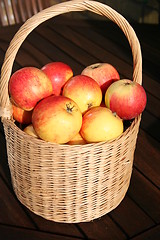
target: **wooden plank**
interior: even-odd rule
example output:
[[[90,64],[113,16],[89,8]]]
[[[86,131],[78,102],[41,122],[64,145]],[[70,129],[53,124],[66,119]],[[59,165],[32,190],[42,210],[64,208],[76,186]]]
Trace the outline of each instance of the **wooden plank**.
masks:
[[[139,235],[132,238],[130,239],[135,240],[159,240],[160,238],[160,225],[156,226],[144,232]]]
[[[39,230],[41,231],[53,233],[57,234],[66,235],[74,237],[82,238],[84,237],[83,235],[76,226],[75,224],[59,223],[52,221],[47,220],[35,214],[29,210],[27,210],[28,213],[31,217],[38,227]]]
[[[159,119],[155,117],[150,113],[146,110],[145,110],[142,115],[141,124],[142,125],[140,125],[142,129],[146,131],[147,133],[158,141],[160,142],[160,121]]]
[[[2,52],[1,58],[0,59],[0,63],[2,63],[4,59],[4,56],[6,51],[9,46],[9,44],[17,30],[18,30],[18,26],[8,26],[10,27],[5,26],[7,27],[3,27],[1,28],[0,43],[0,47],[2,43],[3,44],[3,48],[0,51]],[[2,50],[3,49],[3,52]]]
[[[35,47],[26,40],[26,42],[25,40],[22,46],[23,50],[24,48],[27,53],[28,51],[28,55],[29,53],[36,61],[35,65],[33,66],[40,68],[44,65],[47,64],[47,63],[52,61],[51,58],[47,57],[43,52]]]
[[[8,41],[0,39],[0,50],[2,54],[1,57],[2,55],[1,61],[1,65],[3,63],[5,55],[5,53],[8,47],[8,43],[9,45]],[[12,68],[13,72],[20,68],[20,65],[16,62],[14,62],[13,69]]]
[[[1,69],[3,61],[4,61],[4,52],[0,47],[0,57],[1,55],[0,60],[0,69]]]
[[[91,48],[95,49],[94,51],[95,53],[94,55],[101,58],[101,54],[103,54],[103,51],[97,52],[96,49],[95,48],[97,47],[101,48],[109,53],[113,53],[116,57],[118,53],[118,58],[125,60],[125,62],[130,64],[131,66],[132,64],[132,54],[128,42],[126,38],[124,38],[125,43],[128,47],[128,52],[124,51],[119,42],[115,42],[109,38],[106,38],[103,34],[106,30],[108,33],[108,28],[110,28],[110,25],[106,24],[103,28],[99,28],[99,26],[96,21],[96,23],[89,22],[91,23],[86,27],[82,26],[78,27],[72,25],[70,26],[65,26],[65,30],[63,26],[62,25],[62,30],[64,30],[64,32],[60,32],[62,31],[57,26],[53,24],[51,27],[56,31],[57,31],[65,36],[66,35],[68,39],[69,35],[73,36],[70,38],[75,41],[77,45],[80,44],[80,47],[86,47],[86,45],[90,46],[90,41],[91,43]],[[119,31],[119,34],[123,36],[123,32]],[[82,46],[81,41],[86,43]],[[98,28],[99,32],[96,31]],[[90,47],[89,46],[88,50],[90,49]],[[106,57],[107,59],[107,54]]]
[[[40,50],[41,50],[42,53],[46,53],[44,54],[53,61],[61,61],[65,63],[70,65],[74,72],[74,74],[76,74],[81,70],[79,69],[83,69],[83,67],[80,63],[75,61],[71,56],[60,49],[56,46],[54,44],[54,39],[49,40],[44,38],[35,32],[32,32],[30,36],[28,37],[28,41],[35,47]],[[61,43],[59,43],[59,46],[61,46]]]
[[[19,202],[14,195],[7,187],[3,181],[1,177],[0,178],[0,211],[0,223],[12,225],[17,226],[25,227],[34,229],[35,227],[33,223],[23,210],[20,203]]]
[[[128,196],[126,196],[118,207],[109,214],[114,220],[115,221],[120,225],[124,232],[126,232],[129,237],[131,237],[155,225],[151,218],[146,215]]]
[[[160,34],[159,29],[159,25],[157,24],[134,24],[133,26],[135,29],[137,34],[141,41],[145,42],[145,43],[151,47],[156,48],[158,50],[160,50],[159,42]]]
[[[159,112],[160,106],[160,100],[158,99],[154,96],[148,93],[147,94],[147,103],[146,108],[148,112],[149,112],[157,118],[159,118],[160,120],[160,110]]]
[[[87,36],[91,34],[87,32],[87,30],[88,29],[78,28],[79,29],[74,28],[74,31],[69,28],[65,27],[59,28],[58,27],[53,25],[52,27],[56,32],[60,34],[66,39],[71,41],[81,49],[85,50],[84,57],[87,58],[88,53],[92,56],[94,57],[92,61],[87,61],[87,59],[86,58],[85,66],[87,66],[92,63],[101,62],[108,62],[115,66],[118,71],[119,71],[120,75],[124,75],[125,76],[128,74],[131,79],[132,76],[132,66],[128,64],[127,63],[127,68],[124,67],[124,61],[117,57],[109,51],[105,49],[105,47],[100,43],[95,42],[96,38],[91,39],[90,35],[89,37]],[[107,44],[105,39],[104,37],[105,44]],[[100,42],[102,41],[100,37]],[[82,34],[87,33],[84,35]]]
[[[152,44],[153,44],[152,46],[147,44],[143,41],[140,39],[142,51],[143,61],[143,70],[148,74],[153,77],[158,81],[158,77],[160,72],[159,69],[160,67],[159,58],[160,50],[159,52],[157,48],[155,48],[153,41]],[[148,35],[149,37],[149,34]]]
[[[79,225],[80,227],[85,233],[88,237],[89,239],[91,238],[97,240],[111,240],[115,239],[118,240],[122,240],[127,239],[127,238],[126,234],[122,231],[108,215],[106,215],[104,216],[91,222],[85,223],[80,223]]]
[[[37,62],[38,62],[35,56],[33,56],[26,51],[25,50],[25,49],[21,47],[19,50],[17,55],[15,59],[13,60],[17,60],[16,61],[21,67],[32,66],[37,66]],[[3,48],[4,52],[7,47],[7,42],[1,42],[1,48],[2,50]]]
[[[8,41],[12,41],[11,40],[16,32],[17,32],[21,25],[19,24],[15,24],[17,25],[13,25],[1,27],[1,34],[0,39],[3,35],[7,35],[8,37]]]
[[[19,50],[15,60],[16,61],[15,66],[17,63],[16,69],[13,70],[15,71],[21,67],[30,66],[41,67],[48,62],[52,60],[48,58],[40,51],[39,51],[28,42],[25,40]],[[3,50],[4,51],[3,56],[4,56],[6,50],[7,50],[9,43],[10,38],[11,40],[11,33],[10,35],[6,34],[9,32],[5,30],[3,35],[1,35],[0,40],[1,47]],[[15,31],[16,32],[12,27],[11,30],[12,30],[13,29],[13,33],[12,31],[10,32],[14,35]],[[16,28],[17,31],[19,29],[17,28]]]
[[[62,240],[76,240],[85,239],[83,238],[75,237],[63,235],[64,234],[60,235],[51,233],[48,233],[40,231],[33,230],[25,228],[17,228],[10,226],[0,225],[0,229],[1,237],[2,240],[21,239],[26,240],[33,240],[37,239],[42,240]]]
[[[134,165],[138,170],[144,174],[146,178],[147,178],[158,187],[160,187],[160,166],[159,162],[160,158],[160,143],[150,136],[144,131],[141,128],[138,135],[136,150],[135,153]]]
[[[94,31],[91,27],[88,31],[84,31],[88,29],[80,28],[75,28],[74,26],[74,30],[77,31],[90,39],[90,40],[93,39],[93,41],[108,51],[109,51],[114,54],[118,58],[123,59],[124,62],[129,64],[132,65],[132,61],[131,50],[127,41],[127,40],[121,31],[117,28],[109,26],[108,28],[106,24],[106,28],[99,28],[94,27]],[[143,84],[146,89],[150,92],[152,93],[153,92],[151,86],[148,89],[147,86],[151,81],[155,85],[157,85],[155,80],[153,82],[153,78],[157,79],[159,75],[159,69],[158,65],[156,68],[156,63],[155,59],[156,57],[154,55],[154,63],[150,68],[148,67],[149,63],[145,68],[144,65],[144,61],[145,59],[143,54],[143,50],[142,48],[143,68]],[[159,97],[158,91],[155,96]],[[100,40],[97,42],[96,38]],[[129,70],[126,64],[127,69],[125,70]],[[154,69],[152,72],[150,70]],[[156,71],[158,73],[155,75]],[[106,31],[103,30],[106,29]],[[147,82],[147,84],[144,83]],[[155,51],[156,53],[156,48]]]
[[[32,66],[40,68],[47,63],[51,61],[51,59],[47,57],[43,53],[33,46],[26,40],[25,40],[18,52],[15,60],[15,64],[17,64],[17,69],[23,67],[28,66]],[[4,44],[2,43],[1,45],[3,49],[4,50],[5,50],[5,46],[8,44]],[[6,35],[4,36],[3,37],[3,41],[5,40],[6,43],[7,35]],[[25,56],[25,58],[22,57]]]
[[[145,29],[140,27],[142,26],[132,24],[141,45],[142,50],[143,62],[143,68],[144,72],[148,74],[149,72],[151,73],[152,71],[152,77],[154,76],[158,81],[159,77],[159,50],[158,50],[156,42],[158,42],[158,39],[160,39],[160,35],[158,35],[156,39],[153,39],[152,33],[151,29]],[[113,43],[120,45],[123,52],[127,54],[128,50],[128,45],[125,37],[121,32],[121,31],[115,24],[111,23],[107,23],[105,24],[102,20],[101,25],[99,24],[97,28],[95,23],[95,25],[94,30],[101,34]],[[116,54],[120,56],[121,57],[125,55],[123,54],[119,54],[119,50]],[[137,28],[142,28],[138,32]],[[104,29],[107,29],[105,32]],[[124,58],[126,61],[128,60]]]
[[[110,42],[107,38],[100,33],[93,31],[92,26],[90,28],[78,27],[72,27],[72,36],[71,33],[71,29],[69,32],[69,28],[59,28],[53,25],[54,29],[55,30],[60,33],[61,31],[61,34],[65,35],[65,38],[69,38],[73,41],[74,40],[78,45],[84,49],[88,50],[97,57],[100,61],[105,62],[109,62],[115,66],[120,73],[122,75],[127,77],[128,78],[132,78],[131,53],[131,51],[123,54],[122,53],[121,45],[114,44],[113,38]],[[159,100],[160,98],[160,94],[159,96],[160,88],[160,87],[158,83],[152,78],[143,72],[143,85],[146,90],[150,93],[157,97]],[[117,57],[117,52],[119,52],[119,54]],[[116,39],[119,38],[120,37],[116,37]],[[107,29],[107,31],[111,28]],[[125,58],[125,60],[122,59]]]
[[[11,184],[10,173],[9,168],[7,160],[7,154],[6,150],[5,137],[3,133],[3,132],[0,131],[0,175],[3,176],[3,180],[4,178],[6,182],[11,188]]]
[[[135,168],[133,171],[133,175],[131,179],[131,183],[130,187],[128,191],[128,195],[148,214],[156,223],[160,223],[160,192],[158,188],[156,187],[148,180],[138,171]]]
[[[38,28],[37,31],[43,38],[46,38],[52,43],[72,57],[78,62],[79,62],[84,65],[86,65],[90,62],[94,62],[96,58],[86,52],[81,48],[80,48],[74,44],[69,40],[56,33],[56,32],[51,29],[47,28],[43,28],[43,31],[42,28]]]

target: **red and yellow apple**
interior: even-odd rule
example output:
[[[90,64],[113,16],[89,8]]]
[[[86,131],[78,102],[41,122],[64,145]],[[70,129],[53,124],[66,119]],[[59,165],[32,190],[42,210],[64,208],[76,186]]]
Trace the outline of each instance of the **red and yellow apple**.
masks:
[[[25,110],[29,111],[33,109],[38,101],[52,94],[53,88],[52,90],[52,85],[50,80],[45,73],[41,70],[37,68],[33,67],[25,67],[15,72],[11,77],[9,81],[9,92],[12,98],[16,105]]]
[[[34,137],[37,138],[38,138],[38,136],[34,129],[32,124],[31,124],[27,126],[26,126],[23,131],[29,135]]]
[[[66,97],[62,96],[58,96],[52,95],[40,101],[35,107],[33,111],[32,118],[32,122],[34,129],[39,137],[40,138],[46,141],[62,144],[69,142],[80,130],[82,123],[82,114],[79,108],[76,103],[72,100]]]
[[[112,112],[116,112],[119,117],[126,120],[129,120],[134,118],[141,114],[145,108],[147,99],[145,90],[144,89],[141,85],[136,82],[132,81],[128,79],[123,79],[113,83],[112,84],[107,90],[105,96],[105,103],[107,107],[111,109]]]
[[[15,105],[11,99],[12,105],[13,115],[13,119],[22,124],[30,124],[32,120],[32,111],[26,111],[23,109]]]
[[[105,94],[106,91],[109,86],[115,81],[119,80],[120,78],[119,74],[115,67],[114,68],[111,64],[105,63],[97,63],[90,65],[85,68],[82,72],[81,74],[84,75],[88,76],[92,78],[98,83],[101,88],[103,94]]]
[[[68,143],[70,145],[82,145],[86,144],[86,141],[84,140],[80,134],[81,133],[77,133]]]
[[[82,114],[87,110],[92,107],[100,105],[102,100],[102,92],[99,85],[98,84],[95,80],[87,76],[82,75],[78,75],[69,79],[64,86],[63,90],[62,95],[70,98],[77,103],[82,113]]]
[[[70,66],[62,62],[51,62],[42,67],[42,71],[48,76],[52,83],[53,90],[53,94],[58,96],[59,95],[61,94],[61,91],[65,83],[73,76],[73,72]]]
[[[82,126],[80,132],[81,136],[89,143],[93,143],[98,142],[110,140],[114,139],[121,135],[123,131],[123,121],[117,115],[113,114],[111,110],[105,107],[102,107],[98,106],[100,107],[95,107],[88,110],[83,116]]]

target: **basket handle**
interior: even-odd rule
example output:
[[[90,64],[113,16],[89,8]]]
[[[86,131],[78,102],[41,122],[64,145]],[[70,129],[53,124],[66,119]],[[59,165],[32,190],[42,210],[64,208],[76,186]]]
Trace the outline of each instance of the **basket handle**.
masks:
[[[124,33],[129,42],[132,51],[133,61],[133,80],[141,84],[142,84],[142,61],[141,50],[139,42],[137,37],[133,29],[125,18],[117,12],[110,7],[102,3],[94,1],[88,0],[74,0],[60,3],[52,6],[43,10],[30,18],[22,25],[13,38],[7,50],[5,55],[4,62],[1,69],[0,90],[0,117],[5,118],[12,119],[12,107],[10,102],[8,88],[8,84],[12,71],[13,64],[17,53],[21,45],[26,38],[30,33],[33,30],[39,25],[49,19],[53,17],[64,13],[76,11],[83,11],[87,10],[92,12],[106,17],[112,21],[117,24]]]

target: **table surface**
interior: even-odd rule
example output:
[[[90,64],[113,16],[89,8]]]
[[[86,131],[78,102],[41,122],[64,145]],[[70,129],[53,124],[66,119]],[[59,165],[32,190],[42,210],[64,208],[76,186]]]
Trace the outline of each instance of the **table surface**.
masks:
[[[48,239],[61,239],[66,240],[71,239],[91,239],[100,240],[104,239],[121,240],[127,239],[140,240],[148,239],[153,240],[160,240],[160,135],[160,46],[160,31],[158,26],[150,25],[139,25],[133,24],[133,25],[141,44],[143,60],[143,85],[147,93],[148,102],[145,111],[143,112],[134,160],[133,171],[129,188],[125,197],[118,207],[111,212],[102,217],[91,222],[74,224],[58,223],[46,220],[30,211],[19,202],[14,193],[11,185],[9,168],[8,168],[4,134],[2,123],[0,129],[0,231],[1,239]],[[114,65],[118,70],[122,78],[132,78],[132,54],[128,43],[125,37],[119,28],[114,23],[101,21],[77,20],[73,21],[69,18],[59,16],[54,19],[43,24],[35,29],[26,39],[20,49],[16,57],[13,68],[13,72],[22,67],[27,66],[35,66],[40,68],[47,63],[53,61],[60,61],[68,63],[72,68],[75,75],[80,73],[84,67],[97,62],[108,62]],[[2,65],[5,52],[15,32],[19,29],[19,25],[8,27],[0,27],[0,65]]]

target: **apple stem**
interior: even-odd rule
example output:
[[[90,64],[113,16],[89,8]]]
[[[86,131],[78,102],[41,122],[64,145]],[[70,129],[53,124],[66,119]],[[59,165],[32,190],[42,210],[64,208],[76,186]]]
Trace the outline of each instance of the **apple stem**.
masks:
[[[129,84],[131,83],[127,82],[123,84],[126,86],[127,85],[131,85]]]
[[[66,104],[67,110],[67,112],[72,113],[74,106],[74,104],[73,106],[70,102],[69,104]]]
[[[101,64],[96,64],[90,67],[92,68],[93,69],[94,69],[98,68]]]
[[[88,103],[88,109],[92,107],[93,104],[92,103]]]
[[[114,111],[113,114],[116,118],[117,114],[116,111],[115,113]]]

